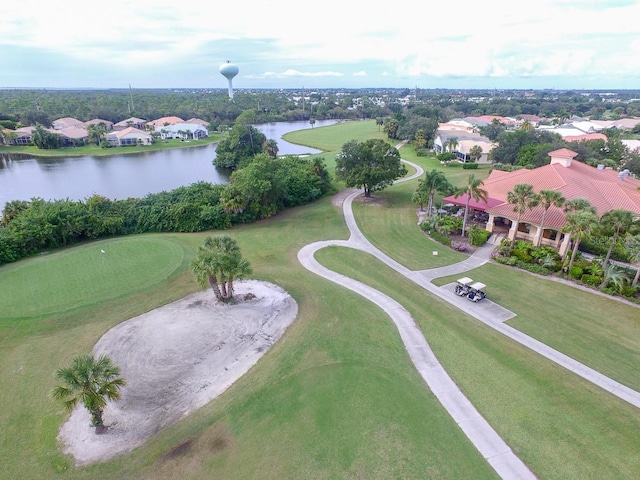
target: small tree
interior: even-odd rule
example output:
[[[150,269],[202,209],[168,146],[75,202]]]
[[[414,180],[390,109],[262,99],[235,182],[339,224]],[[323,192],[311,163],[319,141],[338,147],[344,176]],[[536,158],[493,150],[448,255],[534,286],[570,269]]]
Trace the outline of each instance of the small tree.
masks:
[[[55,376],[64,383],[54,388],[51,394],[54,399],[62,401],[66,410],[71,411],[80,401],[91,414],[91,425],[96,428],[95,434],[100,434],[106,430],[103,419],[103,412],[108,400],[116,400],[120,398],[120,390],[126,383],[124,379],[119,377],[120,369],[112,363],[111,359],[105,355],[96,358],[92,355],[81,355],[73,358],[71,366],[57,370]]]
[[[482,156],[483,151],[481,146],[477,145],[473,145],[469,150],[469,154],[471,158],[474,162],[477,162]]]
[[[454,195],[457,198],[462,195],[467,195],[464,213],[462,231],[462,236],[465,236],[466,225],[469,207],[471,198],[473,198],[476,202],[483,200],[486,204],[488,197],[488,192],[480,187],[484,184],[480,179],[476,179],[474,174],[469,175],[467,185],[457,190]]]
[[[546,218],[547,213],[550,207],[553,206],[560,208],[565,203],[565,199],[559,191],[553,190],[541,190],[539,194],[540,204],[543,209],[543,213],[540,227],[541,231],[541,235],[538,239],[536,246],[540,246],[541,244]]]
[[[507,192],[507,202],[514,205],[513,211],[517,213],[516,226],[520,223],[521,218],[528,209],[531,209],[538,205],[539,201],[539,196],[535,193],[532,185],[528,184],[515,184],[513,191]],[[511,241],[510,248],[513,249],[516,241],[516,235],[515,232]]]
[[[625,245],[629,253],[631,262],[636,263],[636,272],[634,278],[632,282],[632,286],[635,287],[638,283],[640,276],[640,234],[630,237],[626,240]]]
[[[576,213],[570,214],[566,216],[566,223],[563,229],[563,233],[569,233],[574,240],[573,250],[568,267],[568,271],[570,271],[572,267],[577,254],[580,242],[584,239],[589,237],[598,224],[599,218],[589,210],[581,210]]]
[[[248,260],[242,258],[239,247],[235,239],[228,236],[222,236],[210,236],[205,239],[191,263],[191,269],[202,287],[210,286],[218,300],[227,303],[233,301],[234,281],[244,278],[253,271]]]

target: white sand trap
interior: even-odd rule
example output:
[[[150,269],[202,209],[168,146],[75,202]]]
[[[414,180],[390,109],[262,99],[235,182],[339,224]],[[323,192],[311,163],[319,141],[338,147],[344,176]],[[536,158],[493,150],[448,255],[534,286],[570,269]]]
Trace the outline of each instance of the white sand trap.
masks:
[[[109,402],[104,413],[104,420],[109,429],[107,433],[96,435],[90,424],[90,415],[83,406],[78,406],[62,427],[58,438],[64,445],[64,451],[75,456],[77,466],[105,460],[139,446],[161,429],[173,423],[215,398],[252,367],[274,342],[278,340],[297,315],[297,304],[289,294],[279,287],[265,282],[251,280],[236,283],[235,288],[236,305],[225,305],[217,302],[211,290],[195,293],[173,303],[123,322],[106,333],[96,344],[93,353],[97,355],[108,354],[119,368],[127,384],[121,391],[121,400]],[[253,299],[243,300],[247,293],[255,295]]]

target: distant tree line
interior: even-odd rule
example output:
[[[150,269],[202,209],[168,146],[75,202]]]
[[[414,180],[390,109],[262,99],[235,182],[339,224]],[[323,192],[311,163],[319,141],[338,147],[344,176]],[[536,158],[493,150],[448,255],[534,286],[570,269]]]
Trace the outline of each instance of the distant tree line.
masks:
[[[142,198],[131,198],[123,200],[112,200],[95,194],[84,201],[64,200],[46,201],[37,197],[27,201],[10,201],[4,207],[0,227],[0,265],[48,250],[102,237],[153,232],[191,232],[226,229],[235,224],[252,222],[276,214],[284,209],[308,203],[322,196],[331,189],[330,178],[322,159],[302,159],[291,156],[275,159],[260,153],[247,162],[245,166],[233,172],[228,185],[216,185],[205,182],[199,182],[170,191],[150,194]]]

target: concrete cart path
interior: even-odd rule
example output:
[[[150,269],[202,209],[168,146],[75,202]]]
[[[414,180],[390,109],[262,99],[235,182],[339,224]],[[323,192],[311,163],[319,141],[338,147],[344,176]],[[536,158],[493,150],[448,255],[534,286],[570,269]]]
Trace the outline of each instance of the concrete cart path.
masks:
[[[359,249],[374,255],[408,275],[412,273],[371,245],[360,232],[353,219],[351,208],[353,198],[361,192],[355,190],[344,199],[343,208],[351,234],[349,241],[339,240],[317,242],[303,247],[298,253],[298,259],[305,268],[323,277],[355,292],[376,304],[391,317],[399,331],[401,338],[414,365],[435,396],[490,465],[503,479],[535,479],[535,476],[480,414],[448,375],[433,353],[417,324],[403,306],[387,295],[362,283],[326,268],[315,259],[315,251],[331,246],[338,246]],[[412,178],[423,175],[422,169],[416,166],[417,173]]]
[[[351,235],[347,241],[341,240],[318,242],[303,247],[298,254],[299,261],[307,269],[363,296],[382,308],[394,321],[412,361],[423,378],[437,398],[484,457],[501,477],[507,479],[529,479],[535,477],[525,464],[517,457],[462,393],[438,362],[419,328],[405,309],[390,297],[362,283],[323,267],[314,259],[315,252],[329,246],[339,246],[357,249],[371,254],[393,269],[440,298],[450,303],[494,329],[635,406],[640,408],[640,393],[596,371],[502,322],[516,315],[491,301],[481,308],[476,303],[462,301],[447,288],[435,286],[431,281],[435,278],[462,273],[477,268],[488,261],[494,246],[489,244],[477,249],[474,255],[458,263],[434,269],[415,271],[410,270],[373,246],[360,231],[355,221],[352,209],[352,200],[362,192],[354,189],[342,195],[343,214]],[[418,165],[411,164],[416,170],[415,174],[399,181],[407,181],[421,176],[424,172]]]

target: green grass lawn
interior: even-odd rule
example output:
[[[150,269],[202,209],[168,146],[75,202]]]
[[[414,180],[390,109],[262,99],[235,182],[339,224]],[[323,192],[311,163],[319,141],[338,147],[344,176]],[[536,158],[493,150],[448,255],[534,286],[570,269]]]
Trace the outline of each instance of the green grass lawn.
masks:
[[[640,363],[640,309],[602,296],[497,264],[488,264],[469,272],[469,276],[488,285],[487,292],[489,298],[517,314],[508,324],[612,378],[636,390],[640,390],[640,372],[637,367]],[[456,280],[459,276],[438,278],[434,283],[440,286]]]
[[[319,251],[315,256],[326,266],[381,290],[401,303],[417,321],[439,360],[476,407],[512,448],[541,479],[624,479],[640,477],[640,457],[636,454],[640,443],[640,416],[637,409],[505,337],[422,289],[365,253],[336,247]],[[559,298],[572,297],[571,292],[560,292]]]
[[[66,414],[47,394],[54,385],[53,372],[76,355],[89,352],[103,334],[118,323],[179,298],[198,288],[188,269],[189,258],[209,233],[134,236],[91,243],[0,267],[0,305],[0,335],[0,449],[3,458],[2,477],[26,479],[59,478],[63,479],[286,478],[429,478],[448,479],[497,477],[421,382],[389,318],[368,301],[306,271],[297,261],[297,253],[304,244],[319,240],[348,238],[341,212],[327,198],[269,219],[223,232],[236,238],[244,256],[252,263],[255,278],[276,283],[293,295],[299,306],[299,316],[262,360],[220,397],[154,437],[141,448],[103,463],[76,469],[55,439]],[[387,292],[411,311],[442,364],[484,416],[541,479],[624,479],[640,477],[640,418],[638,410],[492,330],[431,295],[363,253],[331,247],[318,253],[321,262]],[[455,251],[432,257],[433,244],[417,228],[416,205],[407,204],[414,181],[379,193],[384,202],[356,206],[357,221],[373,242],[410,268],[426,268],[461,258]],[[554,331],[532,316],[547,302],[560,318],[585,301],[574,289],[546,289],[544,300],[523,297],[527,287],[538,284],[516,271],[485,265],[489,294],[515,312],[519,296],[530,316],[515,317],[529,328]],[[612,334],[603,335],[610,324],[580,323],[577,317],[561,333],[579,343],[589,336],[594,357],[620,356]],[[375,122],[347,122],[341,125],[305,130],[311,134],[333,128],[337,150],[361,128],[376,134]],[[105,272],[95,253],[100,246],[107,256],[118,250],[135,268],[122,261]],[[583,306],[583,312],[611,311],[616,316],[627,315],[599,297]],[[639,349],[630,339],[627,346],[633,364]],[[626,326],[621,335],[638,337],[634,329]],[[59,288],[69,275],[78,279]],[[572,340],[563,338],[568,350]],[[89,299],[84,290],[94,289]]]

